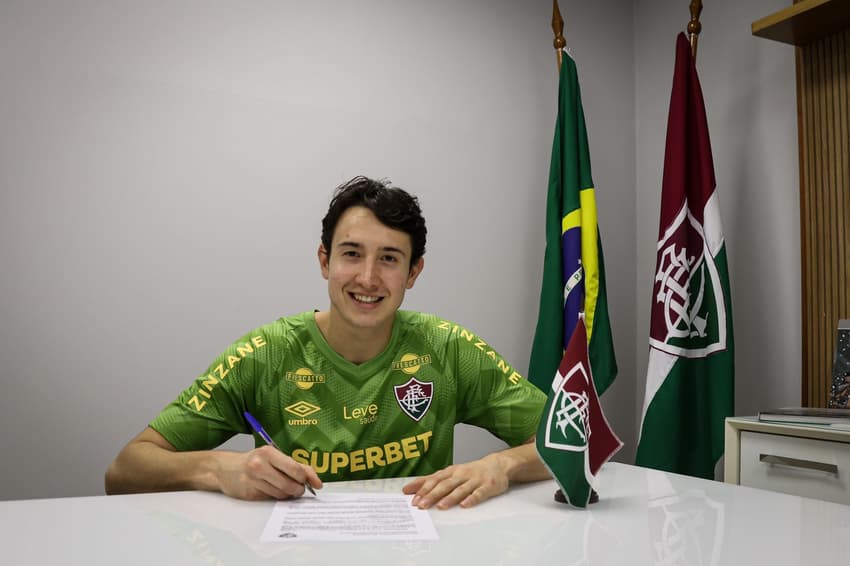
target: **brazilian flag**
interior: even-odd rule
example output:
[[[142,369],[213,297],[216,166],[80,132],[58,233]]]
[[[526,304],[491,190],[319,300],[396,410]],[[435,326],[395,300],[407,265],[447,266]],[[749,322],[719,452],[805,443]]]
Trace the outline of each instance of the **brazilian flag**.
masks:
[[[579,313],[584,313],[587,333],[589,361],[597,392],[601,395],[616,378],[617,369],[608,311],[603,254],[597,222],[597,215],[586,129],[575,62],[565,51],[560,71],[558,112],[550,165],[546,221],[546,245],[539,313],[528,374],[528,379],[547,394],[579,317]]]

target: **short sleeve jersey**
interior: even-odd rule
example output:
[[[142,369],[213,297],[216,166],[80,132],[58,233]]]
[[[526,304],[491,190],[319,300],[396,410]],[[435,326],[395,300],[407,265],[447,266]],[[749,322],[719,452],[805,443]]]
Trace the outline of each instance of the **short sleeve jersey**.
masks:
[[[362,364],[350,363],[330,348],[316,324],[313,311],[281,319],[252,331],[235,342],[199,377],[156,417],[150,425],[179,450],[212,449],[237,433],[252,433],[242,414],[247,411],[254,415],[283,450],[297,461],[312,466],[324,482],[430,474],[452,463],[454,424],[461,422],[483,427],[513,447],[533,437],[547,397],[525,379],[480,337],[453,323],[432,315],[398,310],[389,346],[379,356]],[[255,435],[257,446],[263,442]]]

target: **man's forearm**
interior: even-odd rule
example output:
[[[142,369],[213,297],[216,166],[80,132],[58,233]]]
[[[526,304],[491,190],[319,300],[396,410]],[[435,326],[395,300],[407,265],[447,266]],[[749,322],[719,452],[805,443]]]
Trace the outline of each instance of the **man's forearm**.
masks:
[[[214,451],[182,452],[171,450],[150,441],[136,439],[126,446],[108,468],[105,477],[106,494],[132,493],[197,489],[195,490],[220,490],[215,472],[218,467],[218,459],[228,457],[227,453]]]

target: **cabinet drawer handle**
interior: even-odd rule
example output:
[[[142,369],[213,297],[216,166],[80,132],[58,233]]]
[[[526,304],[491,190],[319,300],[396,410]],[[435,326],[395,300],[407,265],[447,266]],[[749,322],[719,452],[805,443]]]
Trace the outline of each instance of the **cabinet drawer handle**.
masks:
[[[815,470],[838,475],[838,465],[813,461],[768,454],[760,454],[760,461],[771,464],[783,465],[791,467],[801,468],[811,470]]]

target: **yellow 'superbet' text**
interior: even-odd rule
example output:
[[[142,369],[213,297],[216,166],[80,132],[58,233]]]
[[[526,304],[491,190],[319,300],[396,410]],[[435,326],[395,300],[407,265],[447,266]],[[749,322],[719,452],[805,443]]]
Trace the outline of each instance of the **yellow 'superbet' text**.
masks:
[[[301,448],[294,449],[290,456],[297,462],[311,466],[318,473],[340,474],[346,470],[353,472],[368,470],[378,467],[383,467],[404,460],[408,460],[420,457],[428,452],[432,431],[427,431],[420,434],[403,438],[398,441],[393,441],[380,445],[372,446],[347,452],[333,452],[311,451]]]

